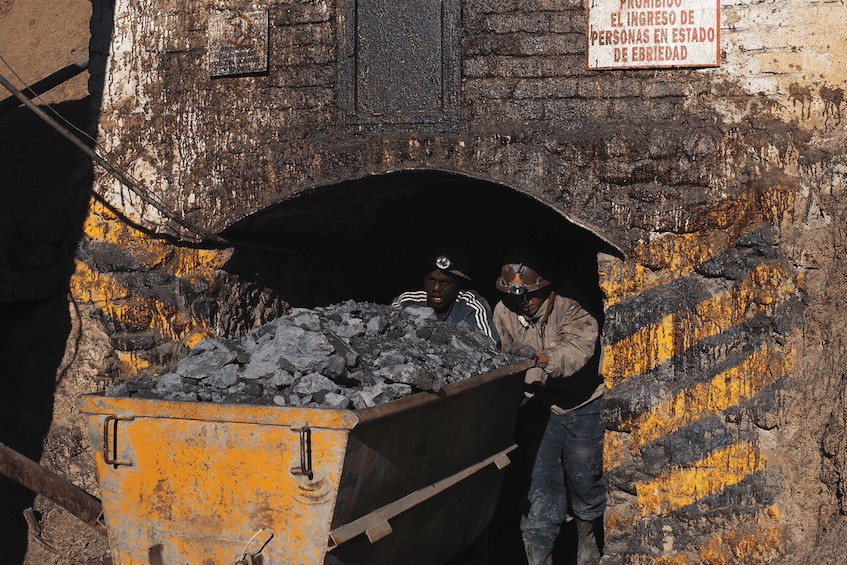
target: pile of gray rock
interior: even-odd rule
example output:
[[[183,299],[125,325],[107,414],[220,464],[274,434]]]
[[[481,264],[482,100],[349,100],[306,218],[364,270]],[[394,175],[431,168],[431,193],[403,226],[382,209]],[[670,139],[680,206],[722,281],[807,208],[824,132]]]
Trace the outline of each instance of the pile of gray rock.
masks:
[[[494,343],[479,332],[462,324],[455,325],[438,322],[430,308],[408,308],[401,310],[373,303],[348,301],[335,305],[310,309],[299,308],[256,329],[238,340],[209,339],[198,343],[173,371],[156,377],[143,375],[105,390],[106,396],[175,400],[343,409],[360,409],[391,401],[419,391],[436,391],[447,384],[518,362],[518,358],[499,351]]]

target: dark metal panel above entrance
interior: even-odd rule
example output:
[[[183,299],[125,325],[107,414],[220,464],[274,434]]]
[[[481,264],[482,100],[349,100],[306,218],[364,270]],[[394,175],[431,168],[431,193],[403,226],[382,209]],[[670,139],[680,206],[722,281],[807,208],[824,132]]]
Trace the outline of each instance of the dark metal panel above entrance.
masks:
[[[339,4],[339,96],[346,106],[347,121],[352,125],[413,124],[449,124],[457,118],[460,84],[459,43],[460,6],[457,0],[343,0]]]

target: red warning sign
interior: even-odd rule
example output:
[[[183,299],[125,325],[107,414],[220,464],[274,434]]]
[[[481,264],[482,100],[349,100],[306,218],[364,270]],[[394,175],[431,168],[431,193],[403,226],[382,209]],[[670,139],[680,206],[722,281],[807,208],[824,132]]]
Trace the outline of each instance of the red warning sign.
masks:
[[[720,65],[720,0],[586,0],[587,24],[587,68],[592,69],[646,68],[653,67],[716,67]]]

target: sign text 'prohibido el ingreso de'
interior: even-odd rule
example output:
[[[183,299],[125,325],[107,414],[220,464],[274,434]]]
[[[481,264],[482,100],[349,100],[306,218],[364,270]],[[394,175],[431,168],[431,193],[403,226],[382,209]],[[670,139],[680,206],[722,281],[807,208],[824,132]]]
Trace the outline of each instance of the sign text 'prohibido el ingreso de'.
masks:
[[[587,68],[592,69],[642,68],[649,67],[715,67],[720,65],[720,0],[586,0],[587,22]]]

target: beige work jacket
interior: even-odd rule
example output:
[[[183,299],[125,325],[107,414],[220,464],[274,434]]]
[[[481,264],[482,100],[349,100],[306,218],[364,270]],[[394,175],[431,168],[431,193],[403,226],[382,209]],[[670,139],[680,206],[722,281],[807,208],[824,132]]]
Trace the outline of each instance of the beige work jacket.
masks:
[[[562,410],[580,406],[600,396],[605,389],[599,371],[600,345],[598,321],[580,303],[570,297],[553,294],[541,306],[535,319],[530,319],[519,312],[507,301],[500,301],[494,308],[494,322],[500,336],[503,349],[514,342],[522,342],[530,345],[538,351],[547,355],[550,360],[545,368],[534,367],[528,370],[526,377],[527,389],[538,400]],[[552,309],[547,317],[543,317],[553,299]]]

